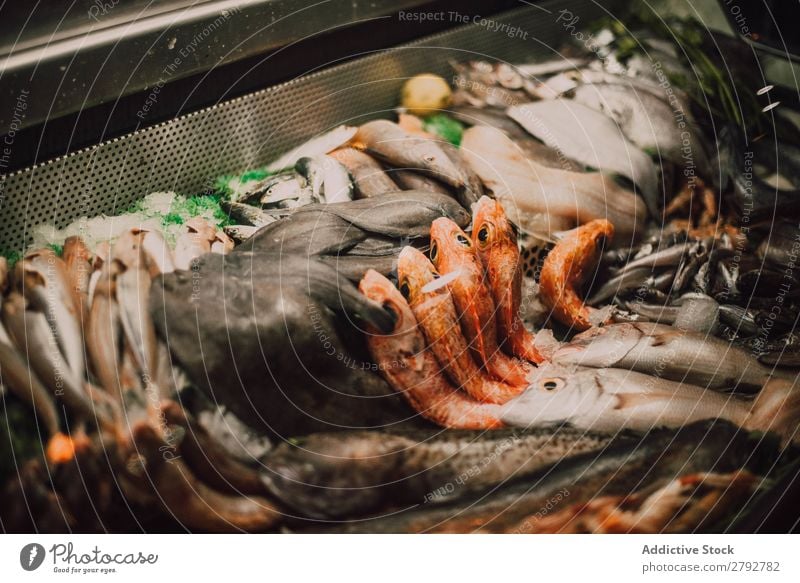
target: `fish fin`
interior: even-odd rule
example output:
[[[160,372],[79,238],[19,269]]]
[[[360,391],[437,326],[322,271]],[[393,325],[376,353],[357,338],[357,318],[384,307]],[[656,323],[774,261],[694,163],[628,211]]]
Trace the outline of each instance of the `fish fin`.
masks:
[[[661,332],[651,336],[651,340],[650,345],[655,347],[656,346],[661,346],[666,345],[675,340],[683,336],[684,332],[678,330],[673,331]]]

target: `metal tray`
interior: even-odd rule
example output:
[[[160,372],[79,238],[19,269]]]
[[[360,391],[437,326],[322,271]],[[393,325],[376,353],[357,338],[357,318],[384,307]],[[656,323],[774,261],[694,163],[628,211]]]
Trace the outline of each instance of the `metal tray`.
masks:
[[[139,198],[156,191],[175,191],[187,195],[209,190],[220,175],[241,173],[247,169],[262,166],[282,152],[313,135],[344,123],[356,124],[372,118],[389,116],[397,103],[400,87],[406,78],[422,72],[433,72],[449,78],[452,74],[448,61],[488,58],[515,62],[556,56],[569,35],[558,15],[563,9],[572,12],[573,31],[580,31],[594,19],[613,12],[614,2],[606,2],[604,8],[589,0],[557,0],[528,5],[484,20],[462,24],[452,17],[454,28],[386,51],[369,53],[308,75],[142,130],[0,177],[0,249],[19,250],[30,242],[33,225],[47,223],[62,227],[81,217],[121,213]],[[500,24],[518,27],[519,33],[512,35],[497,31]]]

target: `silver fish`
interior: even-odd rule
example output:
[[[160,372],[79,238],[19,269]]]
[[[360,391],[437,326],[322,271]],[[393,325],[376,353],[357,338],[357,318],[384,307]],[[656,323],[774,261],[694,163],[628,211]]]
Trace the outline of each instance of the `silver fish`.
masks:
[[[61,353],[45,315],[39,312],[27,309],[26,302],[23,296],[17,293],[10,293],[3,305],[3,321],[10,335],[25,357],[30,367],[55,396],[61,399],[73,412],[86,418],[92,418],[95,410],[85,390],[83,378],[76,377]]]
[[[659,192],[656,168],[649,156],[628,140],[613,121],[605,115],[578,103],[563,99],[541,101],[509,108],[507,114],[521,125],[532,135],[548,145],[561,151],[568,157],[590,167],[626,177],[638,186],[652,216],[659,216]]]
[[[527,158],[519,147],[501,131],[487,126],[474,126],[463,133],[461,152],[486,186],[503,205],[511,220],[528,232],[540,233],[550,240],[554,231],[567,229],[594,219],[606,219],[612,222],[622,244],[643,230],[647,211],[641,198],[618,185],[613,179],[601,173],[582,173],[547,167]]]
[[[150,316],[148,307],[150,294],[151,278],[145,270],[139,269],[129,269],[124,273],[119,275],[116,280],[116,295],[120,310],[120,318],[125,335],[142,375],[146,380],[146,385],[153,381],[157,375],[158,349],[155,327]]]
[[[717,338],[660,324],[636,322],[615,324],[599,328],[594,328],[578,335],[554,354],[553,361],[558,364],[600,367],[619,367],[661,376],[667,379],[682,380],[709,388],[728,390],[760,388],[775,372],[762,365],[748,352]]]
[[[24,402],[32,406],[40,418],[48,435],[55,435],[59,430],[58,414],[52,396],[39,379],[29,368],[25,360],[18,352],[4,326],[0,322],[0,383],[11,391]]]
[[[301,157],[312,157],[317,155],[326,154],[348,143],[356,134],[358,128],[342,125],[326,133],[312,139],[291,150],[266,167],[270,172],[274,172],[293,167]]]
[[[72,373],[73,378],[83,379],[85,372],[85,360],[81,316],[82,312],[77,293],[72,287],[66,264],[51,250],[45,249],[28,254],[16,267],[18,287],[28,300],[46,318],[61,351]]]
[[[722,418],[741,426],[745,424],[750,413],[750,401],[694,386],[617,368],[597,369],[566,368],[555,365],[547,365],[535,370],[529,390],[502,406],[500,419],[511,426],[528,427],[567,423],[577,428],[605,432],[614,432],[622,430],[648,431],[660,427],[677,428],[699,420]]]
[[[597,83],[581,85],[574,90],[573,100],[606,115],[616,122],[630,141],[641,149],[658,155],[676,164],[682,165],[687,162],[683,157],[683,147],[690,147],[697,168],[706,177],[709,173],[709,163],[704,147],[697,138],[700,134],[699,129],[695,127],[688,108],[684,114],[683,127],[679,126],[675,113],[668,103],[646,90],[638,90],[634,87],[621,84]],[[685,142],[684,137],[688,140],[688,146]]]
[[[352,179],[346,167],[331,156],[321,155],[314,157],[305,157],[298,160],[294,169],[306,179],[316,201],[323,201],[327,203],[345,202],[352,199],[354,190]]]

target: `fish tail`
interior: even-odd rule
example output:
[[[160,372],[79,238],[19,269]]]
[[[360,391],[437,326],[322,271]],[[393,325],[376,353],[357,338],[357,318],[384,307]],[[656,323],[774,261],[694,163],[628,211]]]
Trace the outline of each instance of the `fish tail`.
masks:
[[[752,407],[750,416],[746,425],[748,429],[779,434],[784,445],[791,443],[800,443],[800,381],[800,376],[791,379],[775,378],[768,380],[756,397]]]

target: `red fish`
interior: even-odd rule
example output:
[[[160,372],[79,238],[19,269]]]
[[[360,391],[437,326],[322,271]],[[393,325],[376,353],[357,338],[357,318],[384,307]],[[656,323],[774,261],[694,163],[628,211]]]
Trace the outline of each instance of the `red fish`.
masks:
[[[458,321],[456,309],[447,287],[436,281],[438,275],[433,265],[419,250],[408,246],[401,251],[398,261],[399,289],[407,300],[427,340],[431,350],[450,379],[457,385],[478,401],[502,404],[521,393],[525,388],[493,379],[478,367],[470,352]]]
[[[394,330],[385,336],[374,330],[367,337],[368,348],[382,375],[396,391],[402,393],[414,409],[424,417],[444,427],[464,429],[489,429],[503,426],[496,414],[499,406],[479,402],[452,386],[443,374],[437,360],[425,346],[425,340],[412,311],[405,299],[389,280],[374,270],[369,270],[360,282],[359,289],[365,296],[381,304],[395,315]]]
[[[513,355],[538,364],[545,359],[534,346],[534,337],[525,327],[519,315],[522,289],[522,271],[520,261],[520,253],[514,228],[508,219],[500,202],[485,196],[475,205],[473,217],[474,242],[487,274],[490,286],[497,309],[497,326],[500,339],[505,341],[504,345]]]
[[[614,235],[614,227],[608,220],[598,219],[580,226],[570,232],[554,246],[544,261],[540,275],[540,294],[542,299],[551,310],[555,318],[561,322],[581,331],[589,329],[592,325],[589,318],[591,308],[586,306],[578,291],[585,281],[586,277],[597,265],[604,247]]]
[[[459,226],[445,217],[434,220],[431,226],[431,258],[441,274],[455,273],[459,274],[448,285],[457,309],[462,329],[478,362],[495,378],[517,386],[527,386],[527,377],[531,369],[528,363],[510,357],[500,350],[497,335],[496,308],[475,245]]]

